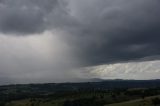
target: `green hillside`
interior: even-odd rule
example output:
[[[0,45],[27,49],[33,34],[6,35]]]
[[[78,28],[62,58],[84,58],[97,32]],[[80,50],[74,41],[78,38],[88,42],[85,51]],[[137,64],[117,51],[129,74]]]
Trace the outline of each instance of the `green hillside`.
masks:
[[[154,103],[155,100],[158,99],[160,100],[160,96],[158,95],[159,96],[155,96],[147,97],[143,99],[138,99],[125,102],[120,103],[116,103],[108,105],[104,105],[107,106],[159,106],[160,105],[160,101],[159,104],[157,100],[157,103]]]

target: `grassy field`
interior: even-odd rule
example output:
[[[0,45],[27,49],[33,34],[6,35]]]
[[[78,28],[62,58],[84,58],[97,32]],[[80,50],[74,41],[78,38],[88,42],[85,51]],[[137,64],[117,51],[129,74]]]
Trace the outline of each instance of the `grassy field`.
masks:
[[[62,99],[58,100],[54,100],[50,99],[51,100],[47,99],[27,99],[23,100],[13,101],[9,103],[8,102],[6,106],[63,106],[63,105],[62,103],[66,100]],[[156,96],[153,96],[147,97],[143,99],[140,99],[132,100],[120,103],[108,104],[104,106],[154,106],[152,102],[152,99],[156,98],[160,98],[160,95]],[[155,105],[158,106],[160,105]]]
[[[160,95],[156,96],[147,97],[143,99],[138,99],[125,102],[119,103],[109,104],[104,106],[154,106],[152,102],[152,98],[153,99],[157,97],[160,98]],[[156,105],[156,106],[160,106],[160,105]]]

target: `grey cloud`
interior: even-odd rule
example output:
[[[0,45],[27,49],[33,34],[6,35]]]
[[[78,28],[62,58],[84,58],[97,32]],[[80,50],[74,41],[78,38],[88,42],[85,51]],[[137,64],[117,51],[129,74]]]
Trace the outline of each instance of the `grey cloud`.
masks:
[[[0,84],[21,83],[35,83],[42,82],[40,83],[49,82],[59,82],[70,81],[74,79],[76,79],[73,72],[69,71],[76,67],[79,61],[72,57],[75,55],[71,53],[70,49],[72,49],[62,40],[64,39],[59,38],[58,34],[53,34],[52,32],[48,31],[40,34],[42,35],[36,34],[28,36],[13,36],[4,34],[0,34],[0,59],[1,57],[0,64]]]
[[[159,4],[160,2],[157,0],[153,1],[149,0],[137,0],[133,1],[121,0],[117,0],[113,1],[109,0],[105,1],[106,0],[99,1],[95,0],[91,1],[92,0],[83,1],[75,1],[71,4],[77,6],[73,7],[79,10],[74,10],[72,14],[76,15],[81,25],[78,27],[79,31],[74,29],[72,33],[75,37],[73,37],[76,43],[77,49],[76,53],[80,53],[79,55],[83,57],[88,64],[88,65],[92,65],[109,63],[125,61],[133,60],[142,58],[150,56],[159,55],[160,51],[159,43],[160,39],[159,35],[160,33],[160,29],[159,31],[160,25]]]
[[[84,65],[94,65],[132,60],[160,54],[160,49],[159,45],[160,37],[159,38],[160,30],[159,32],[160,24],[160,18],[159,11],[160,9],[159,4],[160,4],[159,0],[136,0],[132,1],[124,0],[86,0],[44,0],[15,0],[13,3],[13,0],[1,0],[0,10],[1,14],[0,19],[0,28],[1,32],[10,33],[33,33],[42,32],[46,30],[55,30],[60,32],[64,32],[63,37],[68,44],[73,48],[73,53],[82,60]]]
[[[13,0],[2,0],[0,4],[0,14],[1,12],[0,21],[0,28],[1,32],[6,33],[20,33],[24,34],[42,32],[46,29],[46,25],[45,24],[47,19],[46,18],[48,15],[49,14],[58,8],[59,8],[59,2],[56,0]]]

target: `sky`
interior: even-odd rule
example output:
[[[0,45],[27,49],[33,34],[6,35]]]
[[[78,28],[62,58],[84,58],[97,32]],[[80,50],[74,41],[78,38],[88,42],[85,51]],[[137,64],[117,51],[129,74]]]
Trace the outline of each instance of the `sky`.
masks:
[[[158,79],[160,75],[160,16],[159,12],[160,8],[160,0],[0,0],[0,84],[27,83],[63,82],[68,82],[81,81],[85,79],[99,78],[106,79]]]

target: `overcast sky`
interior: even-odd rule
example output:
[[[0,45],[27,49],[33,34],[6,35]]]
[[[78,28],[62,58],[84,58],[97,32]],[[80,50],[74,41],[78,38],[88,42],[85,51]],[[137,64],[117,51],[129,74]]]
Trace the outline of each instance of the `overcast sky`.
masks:
[[[110,79],[115,79],[119,78],[126,79],[156,79],[160,77],[160,22],[160,1],[158,0],[0,0],[0,84],[21,83],[31,83],[56,82],[79,81],[83,79],[97,78]]]

